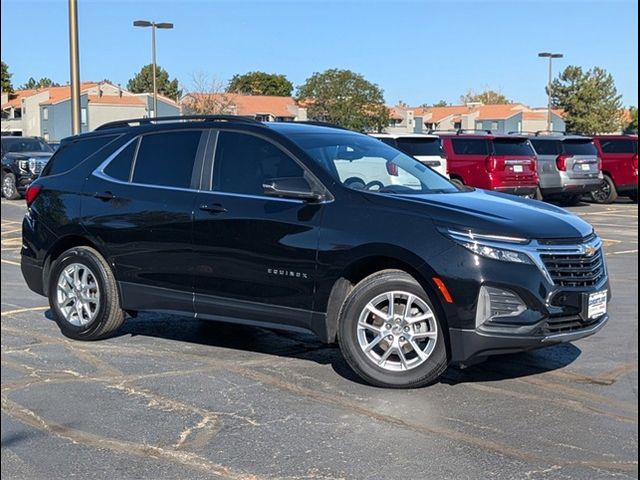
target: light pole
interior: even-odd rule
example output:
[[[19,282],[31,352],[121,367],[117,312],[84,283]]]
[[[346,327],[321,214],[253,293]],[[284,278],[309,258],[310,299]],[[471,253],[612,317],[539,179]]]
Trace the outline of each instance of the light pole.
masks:
[[[68,8],[69,20],[69,43],[70,65],[70,80],[71,102],[72,134],[75,135],[81,133],[81,115],[80,92],[79,56],[77,0],[69,0]]]
[[[153,116],[157,118],[157,85],[156,72],[157,68],[156,59],[156,47],[155,34],[156,28],[161,29],[172,29],[174,25],[166,22],[162,23],[158,23],[151,21],[140,20],[132,22],[134,27],[151,27],[152,31],[152,65],[153,87]]]
[[[542,52],[537,55],[540,57],[547,58],[549,59],[548,80],[547,92],[548,96],[548,102],[547,125],[547,130],[551,130],[551,95],[552,73],[552,60],[555,58],[562,58],[564,54],[558,53]]]

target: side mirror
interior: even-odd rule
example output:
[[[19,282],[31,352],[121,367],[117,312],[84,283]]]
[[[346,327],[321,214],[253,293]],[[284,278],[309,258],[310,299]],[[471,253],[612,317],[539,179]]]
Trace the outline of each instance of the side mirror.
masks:
[[[278,178],[267,179],[263,185],[264,195],[284,198],[301,200],[313,203],[322,201],[325,197],[319,192],[315,191],[305,177],[282,177]]]

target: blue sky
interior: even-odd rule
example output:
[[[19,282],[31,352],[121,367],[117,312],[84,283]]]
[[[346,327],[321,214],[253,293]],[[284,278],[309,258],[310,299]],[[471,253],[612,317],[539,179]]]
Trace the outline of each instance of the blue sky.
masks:
[[[161,0],[155,1],[79,0],[81,77],[84,81],[108,78],[123,85],[150,59],[150,30],[131,27],[134,19],[174,22],[175,30],[158,31],[158,63],[191,89],[193,74],[200,72],[224,82],[237,73],[258,70],[285,74],[297,86],[314,72],[332,68],[352,69],[383,88],[386,100],[390,105],[402,100],[412,105],[435,102],[442,99],[455,103],[467,89],[495,88],[512,99],[534,106],[545,105],[546,62],[536,57],[539,51],[559,51],[566,56],[554,64],[556,72],[572,63],[587,68],[599,66],[612,73],[625,105],[638,104],[638,2],[630,0],[482,1],[348,1],[283,0],[279,1],[211,0]],[[63,84],[69,79],[68,54],[67,0],[1,0],[1,57],[9,65],[15,87],[31,77],[49,77]]]

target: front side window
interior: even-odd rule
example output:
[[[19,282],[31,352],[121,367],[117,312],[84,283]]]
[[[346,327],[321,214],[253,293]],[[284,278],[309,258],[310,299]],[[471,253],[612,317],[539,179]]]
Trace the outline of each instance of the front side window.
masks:
[[[173,131],[144,135],[141,141],[135,161],[132,179],[134,183],[181,188],[191,188],[193,169],[202,133],[200,130],[187,130],[185,131]]]
[[[489,154],[489,145],[487,140],[483,139],[452,138],[451,141],[454,152],[459,155],[483,155],[485,156]]]
[[[447,180],[413,158],[371,137],[353,133],[300,133],[289,137],[314,160],[345,186],[353,189],[392,194],[417,194],[458,192],[459,190]]]
[[[213,181],[213,190],[229,193],[234,193],[260,196],[264,195],[264,185],[268,179],[287,177],[304,177],[304,169],[283,151],[271,142],[256,136],[237,132],[221,131],[216,146],[216,154],[214,162]]]

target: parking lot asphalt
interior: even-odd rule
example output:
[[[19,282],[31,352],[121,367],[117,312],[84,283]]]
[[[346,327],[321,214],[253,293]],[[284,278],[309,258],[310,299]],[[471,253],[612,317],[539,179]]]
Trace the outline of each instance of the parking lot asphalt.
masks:
[[[1,458],[3,479],[138,479],[226,478],[237,479],[490,479],[638,478],[638,206],[622,200],[609,206],[583,204],[569,209],[594,225],[604,241],[613,294],[609,324],[599,334],[576,342],[517,355],[499,356],[465,370],[449,369],[439,384],[416,390],[385,390],[364,385],[349,370],[336,347],[323,345],[312,336],[208,322],[170,315],[143,314],[126,322],[117,336],[104,341],[83,343],[64,338],[50,317],[46,299],[28,291],[19,270],[20,225],[25,209],[24,201],[2,201],[2,342],[2,389]]]

